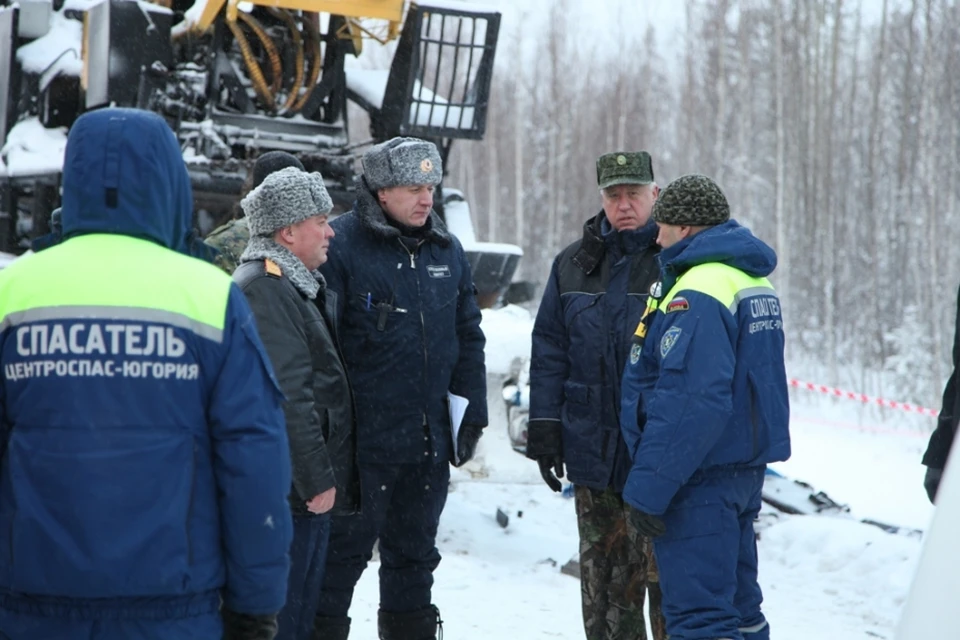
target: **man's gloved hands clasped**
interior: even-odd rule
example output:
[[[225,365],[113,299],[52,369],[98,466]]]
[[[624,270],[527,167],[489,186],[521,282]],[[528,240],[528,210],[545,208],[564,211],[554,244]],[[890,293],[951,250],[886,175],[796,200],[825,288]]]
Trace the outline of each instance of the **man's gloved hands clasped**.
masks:
[[[278,630],[277,621],[277,615],[260,615],[242,614],[223,609],[221,613],[224,629],[223,640],[274,640]]]
[[[528,423],[528,439],[526,453],[527,457],[536,461],[539,467],[540,473],[546,484],[555,492],[561,492],[562,485],[559,479],[564,477],[564,463],[561,425],[559,421],[547,420],[533,420]]]
[[[484,427],[479,425],[465,424],[460,427],[457,440],[457,457],[460,461],[455,466],[461,466],[473,458],[475,454],[478,442],[483,433]]]
[[[630,506],[629,511],[629,516],[631,523],[638,532],[643,536],[651,538],[658,537],[664,534],[666,529],[662,519],[657,516],[651,515]]]
[[[935,503],[936,496],[942,476],[943,470],[938,468],[928,467],[924,480],[924,487],[931,503]]]

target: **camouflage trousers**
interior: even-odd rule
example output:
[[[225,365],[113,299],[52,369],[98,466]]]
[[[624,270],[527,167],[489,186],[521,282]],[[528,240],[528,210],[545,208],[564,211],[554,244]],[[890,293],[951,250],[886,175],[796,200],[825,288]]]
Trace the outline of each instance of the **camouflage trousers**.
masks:
[[[583,619],[587,640],[648,640],[644,611],[645,594],[649,592],[651,640],[666,640],[667,636],[657,569],[651,540],[642,536],[635,530],[627,516],[629,507],[624,503],[620,494],[610,489],[598,491],[578,486],[574,489],[580,539],[580,563]]]

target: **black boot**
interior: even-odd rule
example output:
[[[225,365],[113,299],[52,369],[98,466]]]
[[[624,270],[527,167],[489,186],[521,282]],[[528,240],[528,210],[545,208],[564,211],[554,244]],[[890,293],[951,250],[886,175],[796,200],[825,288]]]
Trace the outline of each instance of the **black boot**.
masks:
[[[317,615],[314,619],[314,631],[311,640],[347,640],[349,635],[351,620],[349,617],[337,618]]]
[[[412,612],[395,613],[379,611],[378,618],[378,628],[380,640],[436,640],[439,626],[441,640],[442,638],[442,622],[437,606],[431,605],[424,609]]]

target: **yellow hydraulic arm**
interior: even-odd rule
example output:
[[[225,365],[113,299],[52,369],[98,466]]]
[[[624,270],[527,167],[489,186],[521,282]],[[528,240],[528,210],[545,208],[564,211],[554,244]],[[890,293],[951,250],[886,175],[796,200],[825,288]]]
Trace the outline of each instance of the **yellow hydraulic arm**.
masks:
[[[399,26],[403,12],[404,0],[250,0],[252,5],[297,10],[316,13],[325,12],[350,18],[367,18],[387,20]],[[226,19],[230,22],[236,22],[237,18],[239,0],[207,0],[200,17],[192,27],[194,31],[203,32],[211,27],[225,4],[226,6]]]

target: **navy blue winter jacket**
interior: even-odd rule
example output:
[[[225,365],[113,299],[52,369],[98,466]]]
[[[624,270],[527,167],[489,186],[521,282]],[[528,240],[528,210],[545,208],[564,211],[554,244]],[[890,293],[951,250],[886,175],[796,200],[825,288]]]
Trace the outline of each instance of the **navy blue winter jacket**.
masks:
[[[40,615],[76,619],[160,619],[215,614],[223,607],[244,614],[274,614],[285,604],[292,522],[286,498],[290,485],[290,460],[279,389],[242,292],[218,268],[186,255],[193,204],[188,175],[175,137],[160,116],[136,110],[106,109],[87,113],[74,124],[66,147],[61,243],[19,260],[0,272],[0,362],[4,376],[0,388],[0,608]],[[31,637],[28,629],[0,629],[16,637]]]
[[[530,457],[537,457],[538,429],[548,429],[551,422],[562,426],[562,449],[568,477],[574,483],[601,490],[612,486],[617,492],[622,489],[630,463],[619,428],[620,379],[630,348],[632,334],[642,314],[651,285],[658,277],[656,258],[659,248],[656,244],[657,226],[652,221],[638,230],[620,232],[614,231],[602,212],[585,223],[583,237],[566,248],[555,259],[538,312],[533,330],[530,375]]]
[[[788,391],[784,360],[784,337],[779,299],[766,277],[777,265],[774,251],[733,220],[705,230],[661,251],[663,297],[646,325],[646,335],[638,328],[638,340],[623,376],[622,427],[634,463],[623,493],[626,501],[646,513],[663,514],[679,488],[699,473],[721,474],[787,459],[790,453]]]
[[[484,336],[470,267],[459,241],[447,232],[438,217],[432,213],[421,233],[421,243],[411,252],[403,242],[398,228],[390,224],[376,199],[359,177],[358,198],[352,211],[331,222],[336,234],[330,245],[327,262],[321,269],[336,317],[334,322],[356,406],[358,458],[363,463],[394,463],[447,462],[453,455],[447,396],[449,391],[470,401],[462,423],[483,427],[487,424]]]

